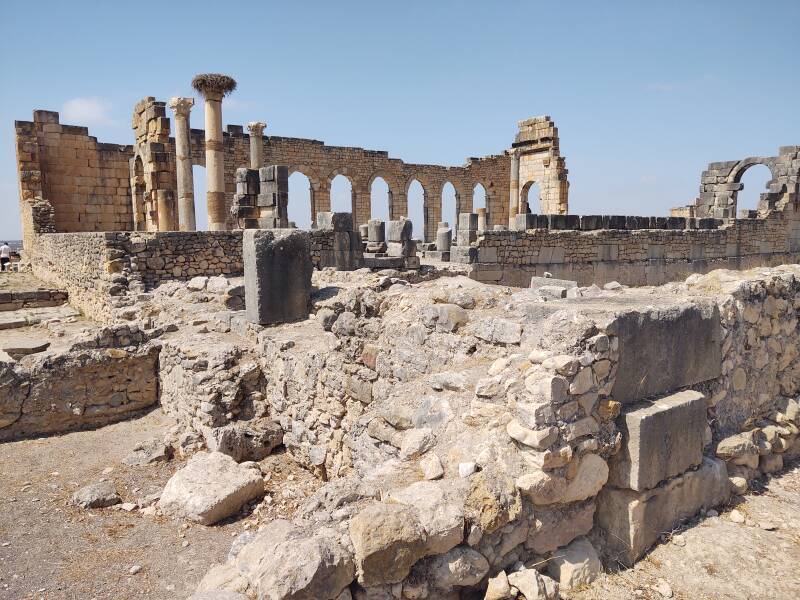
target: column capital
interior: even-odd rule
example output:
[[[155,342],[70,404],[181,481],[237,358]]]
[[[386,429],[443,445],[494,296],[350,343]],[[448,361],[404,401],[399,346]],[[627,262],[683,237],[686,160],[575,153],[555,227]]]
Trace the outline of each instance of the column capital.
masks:
[[[171,97],[168,102],[168,106],[175,112],[176,116],[188,116],[190,111],[194,104],[194,98],[176,97]]]
[[[508,155],[513,159],[514,158],[519,158],[520,154],[520,150],[517,148],[512,148],[508,150],[507,151]]]
[[[263,130],[267,127],[267,123],[254,121],[248,123],[247,126],[249,132],[251,136],[255,136],[257,137],[263,135]]]

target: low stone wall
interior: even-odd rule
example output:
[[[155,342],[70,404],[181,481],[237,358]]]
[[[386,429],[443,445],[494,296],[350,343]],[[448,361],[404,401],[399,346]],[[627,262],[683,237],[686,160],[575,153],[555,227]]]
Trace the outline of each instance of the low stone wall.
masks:
[[[67,301],[68,295],[65,291],[51,289],[0,292],[0,311],[8,311],[31,308],[59,306]]]
[[[800,257],[798,203],[792,197],[764,218],[730,220],[715,229],[605,229],[590,231],[574,230],[530,229],[526,231],[486,231],[468,248],[453,248],[453,261],[471,263],[471,277],[480,281],[527,288],[532,276],[541,276],[547,271],[557,278],[575,280],[581,285],[600,284],[615,281],[628,285],[660,285],[669,281],[681,280],[694,273],[706,273],[715,269],[746,269],[758,266],[773,266],[797,262]]]
[[[76,350],[27,358],[19,363],[0,363],[0,441],[98,426],[127,418],[133,413],[155,405],[158,400],[158,385],[157,372],[158,346],[147,344],[140,347]]]

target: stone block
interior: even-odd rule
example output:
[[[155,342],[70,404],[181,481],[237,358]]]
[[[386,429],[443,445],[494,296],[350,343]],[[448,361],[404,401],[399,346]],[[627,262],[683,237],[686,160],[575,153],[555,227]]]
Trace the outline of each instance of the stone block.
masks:
[[[670,531],[682,521],[697,514],[701,510],[726,503],[731,493],[725,463],[718,459],[704,458],[699,468],[685,473],[668,481],[654,489],[642,492],[605,487],[598,496],[596,519],[596,524],[606,532],[606,557],[631,567],[659,538],[662,533]]]
[[[577,282],[575,281],[560,279],[549,277],[544,277],[532,276],[530,283],[530,289],[537,289],[543,286],[558,286],[569,289],[572,288],[577,287]]]
[[[604,228],[612,229],[626,230],[627,217],[623,216],[612,216],[614,215],[606,217],[608,218],[608,225]]]
[[[386,225],[386,242],[396,242],[398,243],[411,241],[412,237],[413,224],[411,220],[405,219],[397,220],[388,221]]]
[[[616,487],[641,491],[655,487],[661,482],[701,463],[704,433],[707,423],[705,398],[702,393],[690,390],[685,390],[645,404],[630,405],[617,421],[623,437],[622,446],[619,452],[611,457],[609,483]]]
[[[316,225],[318,230],[332,230],[336,232],[349,232],[353,231],[353,225],[352,214],[348,212],[319,212],[317,215]]]
[[[692,304],[680,305],[666,309],[634,310],[619,313],[614,320],[606,329],[608,333],[619,336],[619,357],[618,370],[612,393],[614,399],[626,404],[715,378],[720,375],[722,362],[720,317],[718,307],[714,304]]]
[[[478,217],[477,213],[460,213],[458,217],[458,228],[459,232],[464,231],[477,231],[478,225]]]
[[[464,247],[468,246],[473,243],[477,240],[477,230],[471,230],[459,229],[456,236],[457,246]]]
[[[244,264],[246,315],[249,322],[260,324],[282,323],[307,317],[313,267],[310,256],[310,237],[307,232],[289,229],[283,230],[260,230],[245,230],[243,237],[243,254]]]
[[[597,230],[603,228],[603,217],[599,215],[584,215],[580,217],[580,229],[588,231],[591,230]]]
[[[367,222],[368,232],[368,241],[374,243],[382,243],[386,241],[386,235],[385,222],[377,219],[372,219]]]

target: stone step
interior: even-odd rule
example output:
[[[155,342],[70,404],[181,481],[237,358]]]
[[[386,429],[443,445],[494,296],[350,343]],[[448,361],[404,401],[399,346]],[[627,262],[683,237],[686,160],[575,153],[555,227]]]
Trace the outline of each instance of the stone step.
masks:
[[[54,319],[65,319],[79,316],[80,312],[65,304],[57,306],[32,308],[0,312],[0,330],[16,329],[26,327]]]

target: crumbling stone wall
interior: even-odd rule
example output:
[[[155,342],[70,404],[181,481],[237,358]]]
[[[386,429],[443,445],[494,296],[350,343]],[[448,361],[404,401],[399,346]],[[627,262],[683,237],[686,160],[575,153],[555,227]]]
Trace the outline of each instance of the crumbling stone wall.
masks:
[[[740,182],[745,171],[754,165],[761,164],[769,167],[773,179],[767,183],[767,191],[760,194],[760,201],[756,213],[762,217],[770,210],[788,193],[796,193],[800,184],[800,146],[785,146],[779,148],[778,157],[750,157],[735,161],[711,162],[701,176],[700,192],[694,205],[672,209],[672,214],[699,217],[732,218],[737,215],[737,194],[744,188]]]
[[[80,343],[62,352],[30,356],[17,363],[0,362],[0,441],[97,426],[120,420],[156,404],[158,400],[158,381],[157,372],[158,346],[146,342],[146,336],[136,328],[126,328],[106,331],[95,339]]]
[[[485,231],[472,246],[453,253],[453,260],[472,264],[471,277],[480,281],[527,287],[531,276],[548,272],[557,278],[575,280],[582,284],[603,283],[615,280],[626,285],[655,285],[682,279],[693,273],[702,273],[721,268],[745,269],[757,266],[770,266],[796,262],[800,256],[800,216],[796,194],[787,194],[781,202],[763,218],[741,219],[722,222],[708,220],[707,229],[614,229],[580,230],[585,220],[596,220],[600,217],[571,217],[574,223],[569,230],[531,229],[524,231]],[[683,219],[685,226],[697,226],[706,223],[693,219]],[[626,226],[624,217],[617,227]]]
[[[519,130],[511,147],[519,154],[519,191],[523,204],[527,201],[529,188],[534,184],[538,184],[540,192],[539,206],[526,207],[533,212],[544,214],[566,214],[568,210],[568,174],[564,157],[560,156],[558,130],[550,116],[538,116],[518,122]]]
[[[36,110],[33,121],[15,121],[15,135],[20,183],[20,207],[23,214],[23,241],[26,251],[32,244],[35,233],[51,230],[46,213],[33,208],[39,199],[49,202],[53,209],[52,230],[63,232],[129,230],[133,226],[132,203],[129,178],[129,161],[133,154],[133,146],[100,143],[89,135],[86,127],[59,124],[59,116],[56,112]],[[45,223],[40,226],[42,215]]]

